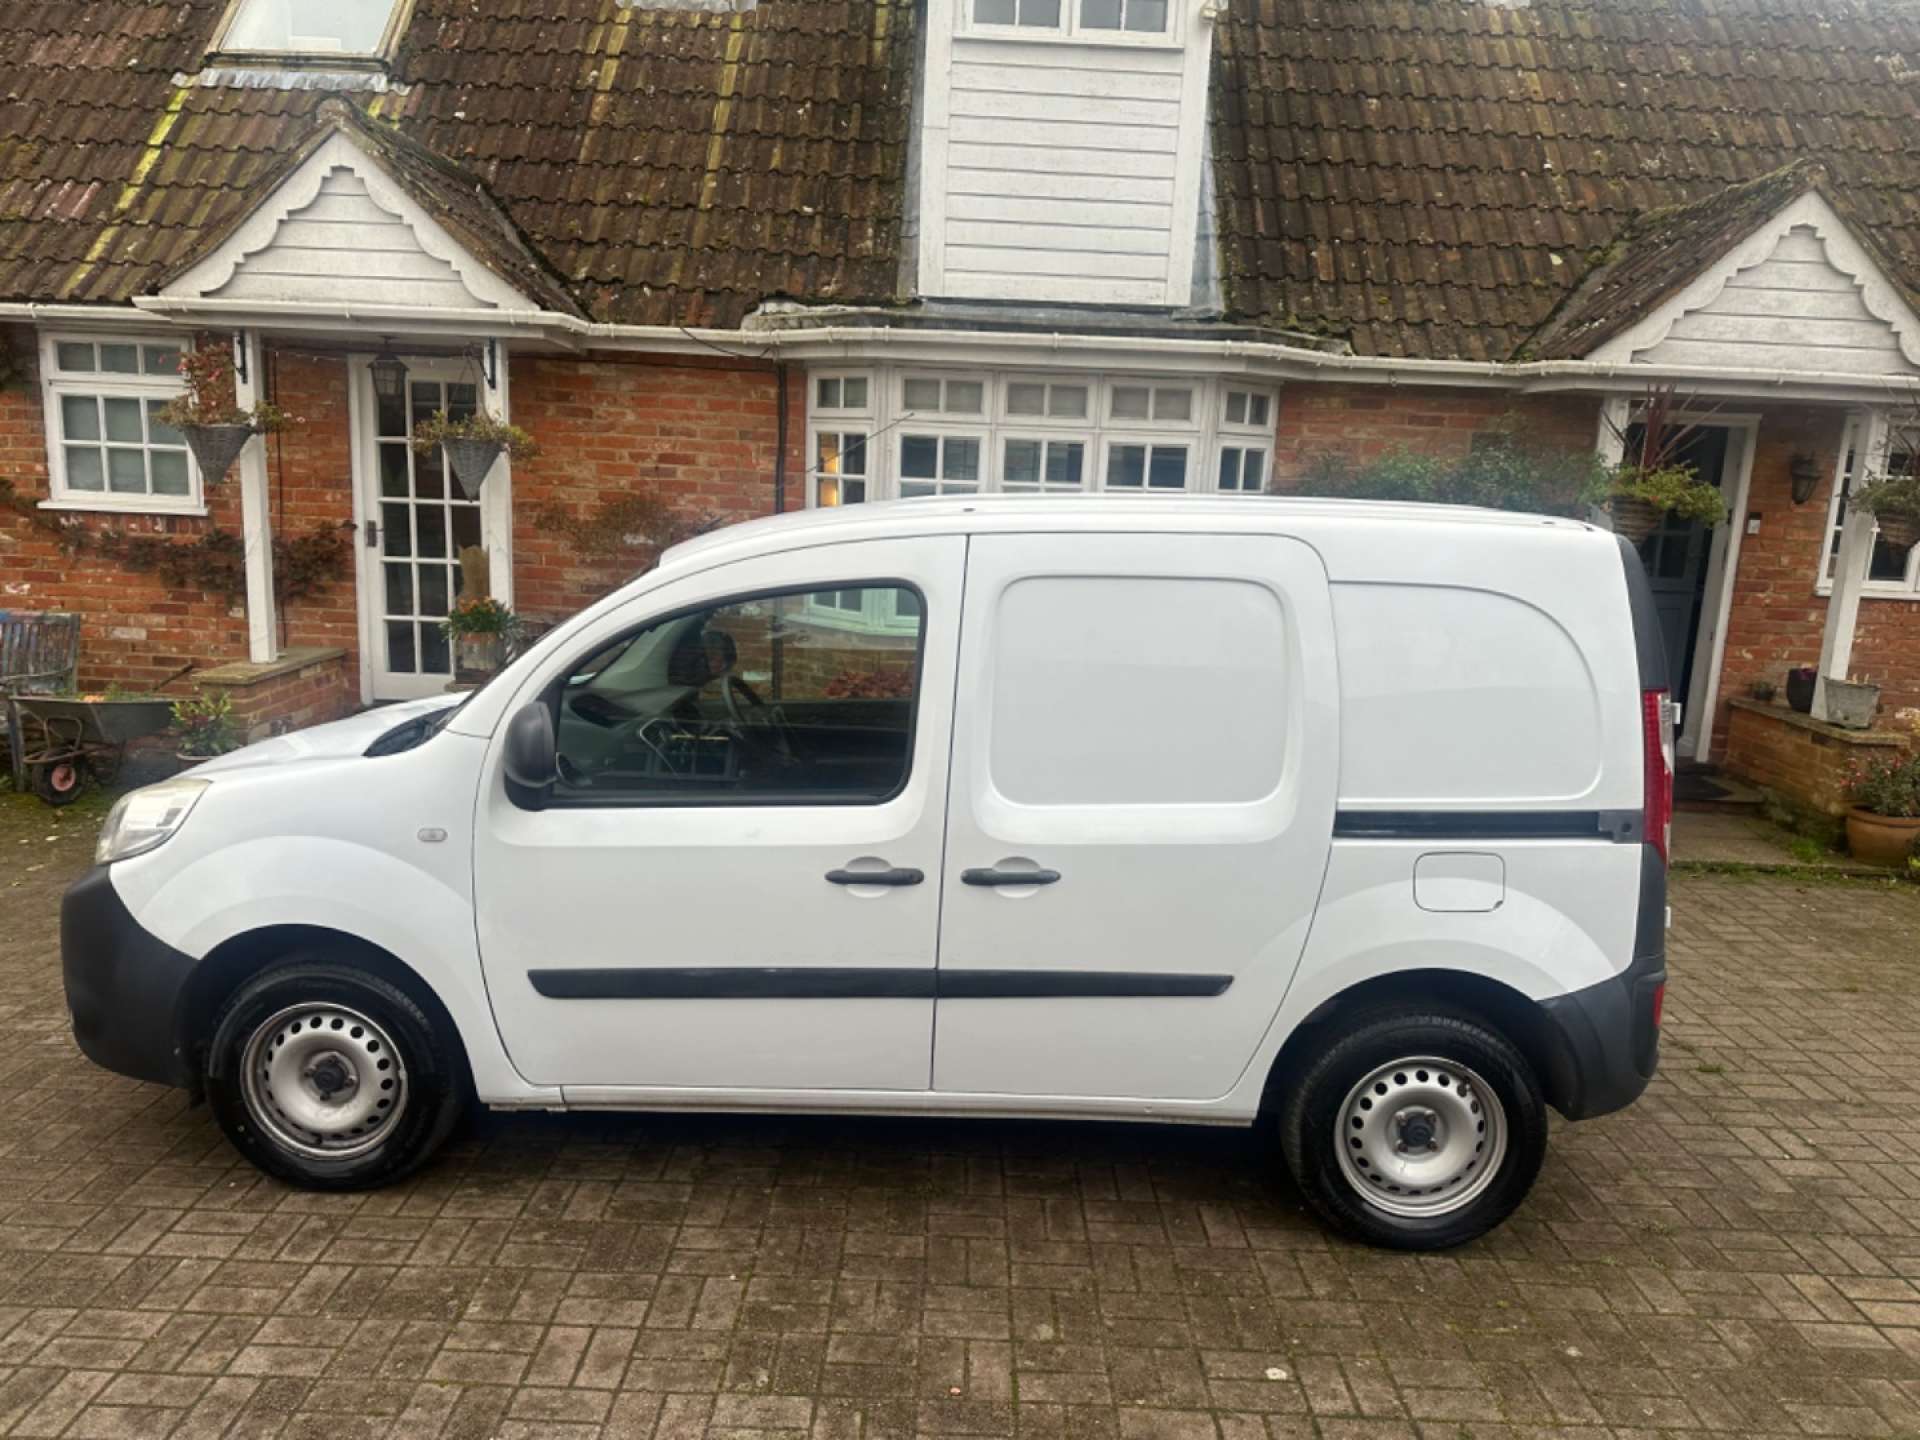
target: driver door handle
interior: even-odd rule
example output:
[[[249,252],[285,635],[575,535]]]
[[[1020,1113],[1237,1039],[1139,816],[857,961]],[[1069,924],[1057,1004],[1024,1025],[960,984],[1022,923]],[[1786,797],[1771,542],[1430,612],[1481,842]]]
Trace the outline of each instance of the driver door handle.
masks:
[[[829,883],[846,886],[863,885],[902,887],[921,884],[925,878],[922,870],[916,868],[896,867],[887,870],[864,871],[837,869],[827,872],[825,878]]]
[[[962,870],[961,879],[965,885],[989,887],[1038,886],[1056,884],[1062,877],[1058,870],[1046,869],[1021,870],[987,867]]]

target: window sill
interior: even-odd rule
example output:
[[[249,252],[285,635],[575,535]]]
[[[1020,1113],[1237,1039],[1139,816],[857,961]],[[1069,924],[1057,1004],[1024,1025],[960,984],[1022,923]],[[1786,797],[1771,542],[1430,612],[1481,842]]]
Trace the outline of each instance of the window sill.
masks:
[[[37,508],[44,511],[130,515],[205,517],[210,513],[204,504],[152,504],[120,503],[70,499],[50,499],[37,502]]]
[[[1861,589],[1861,599],[1920,602],[1920,590],[1901,586],[1894,586],[1870,582]],[[1833,591],[1832,582],[1822,582],[1816,586],[1815,595],[1821,598],[1830,598]]]

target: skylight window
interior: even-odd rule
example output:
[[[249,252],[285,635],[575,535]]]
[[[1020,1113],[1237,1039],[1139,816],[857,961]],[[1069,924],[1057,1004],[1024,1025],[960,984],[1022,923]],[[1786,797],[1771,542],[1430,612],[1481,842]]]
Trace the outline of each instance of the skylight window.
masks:
[[[321,57],[364,57],[381,55],[389,24],[399,0],[241,0],[220,47],[228,52],[262,52]]]

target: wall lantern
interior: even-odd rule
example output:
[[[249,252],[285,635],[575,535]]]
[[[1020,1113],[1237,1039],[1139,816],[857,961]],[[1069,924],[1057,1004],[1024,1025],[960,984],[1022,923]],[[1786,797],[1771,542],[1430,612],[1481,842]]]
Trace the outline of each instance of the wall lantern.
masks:
[[[384,401],[396,401],[404,398],[408,371],[403,362],[386,348],[383,340],[383,350],[368,364],[376,397]]]
[[[1821,472],[1816,458],[1810,454],[1798,453],[1793,456],[1790,463],[1791,497],[1795,505],[1803,505],[1811,499],[1821,479]]]

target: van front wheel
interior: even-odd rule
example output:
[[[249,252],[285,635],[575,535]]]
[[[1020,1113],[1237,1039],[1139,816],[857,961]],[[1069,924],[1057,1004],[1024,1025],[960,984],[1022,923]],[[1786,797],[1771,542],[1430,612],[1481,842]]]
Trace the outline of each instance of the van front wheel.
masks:
[[[252,979],[224,1006],[208,1048],[206,1086],[211,1111],[235,1147],[260,1169],[305,1189],[356,1190],[392,1183],[419,1167],[443,1144],[465,1107],[466,1080],[459,1054],[436,1030],[426,1011],[399,987],[368,972],[315,958],[281,965]]]
[[[1504,1220],[1529,1192],[1544,1158],[1548,1127],[1544,1099],[1529,1064],[1510,1042],[1475,1018],[1442,1010],[1378,1014],[1323,1044],[1291,1084],[1280,1117],[1282,1147],[1290,1169],[1312,1207],[1337,1227],[1374,1244],[1409,1250],[1443,1249],[1477,1238]]]

